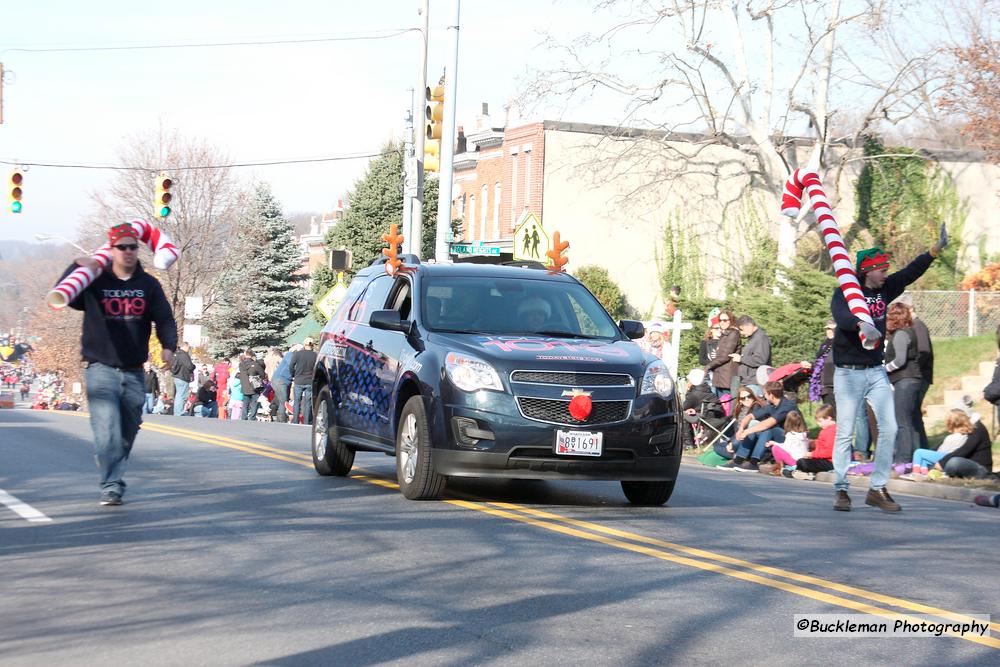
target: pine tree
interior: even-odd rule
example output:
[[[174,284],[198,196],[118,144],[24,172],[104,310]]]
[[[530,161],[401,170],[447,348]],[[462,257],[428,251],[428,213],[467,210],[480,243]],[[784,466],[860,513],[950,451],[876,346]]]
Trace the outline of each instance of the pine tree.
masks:
[[[352,252],[353,262],[352,270],[347,272],[348,279],[380,255],[385,244],[380,235],[389,231],[391,223],[402,227],[403,199],[403,152],[400,143],[390,143],[384,146],[379,156],[371,161],[365,174],[355,185],[348,195],[349,206],[343,217],[329,232],[326,241],[328,247],[334,249],[346,248]],[[427,179],[424,186],[423,221],[421,239],[421,258],[433,257],[435,253],[436,216],[439,185],[437,179]],[[336,281],[335,273],[323,267],[313,273],[313,300],[321,298]],[[458,233],[461,224],[453,220],[453,232]]]
[[[219,296],[208,322],[211,353],[221,356],[230,356],[243,349],[281,344],[308,310],[306,295],[294,274],[300,267],[299,250],[294,242],[292,226],[284,217],[280,205],[266,185],[258,185],[251,202],[238,221],[237,247],[231,254],[232,259],[224,270],[219,283]]]

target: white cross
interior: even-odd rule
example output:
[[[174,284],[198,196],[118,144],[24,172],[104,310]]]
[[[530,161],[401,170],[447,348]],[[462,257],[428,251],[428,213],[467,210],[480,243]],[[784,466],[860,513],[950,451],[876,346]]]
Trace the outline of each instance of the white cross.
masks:
[[[693,328],[693,324],[689,322],[682,322],[682,313],[680,309],[675,309],[672,321],[664,324],[664,329],[670,333],[669,345],[665,361],[673,377],[677,379],[681,331]]]

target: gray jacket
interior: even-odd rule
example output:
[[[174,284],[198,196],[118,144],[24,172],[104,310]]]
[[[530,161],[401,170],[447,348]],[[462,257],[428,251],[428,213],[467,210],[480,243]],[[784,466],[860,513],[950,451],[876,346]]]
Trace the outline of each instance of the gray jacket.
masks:
[[[748,337],[742,347],[741,358],[738,369],[738,376],[742,384],[757,384],[756,374],[758,366],[771,366],[771,342],[764,330],[758,327],[756,331]]]

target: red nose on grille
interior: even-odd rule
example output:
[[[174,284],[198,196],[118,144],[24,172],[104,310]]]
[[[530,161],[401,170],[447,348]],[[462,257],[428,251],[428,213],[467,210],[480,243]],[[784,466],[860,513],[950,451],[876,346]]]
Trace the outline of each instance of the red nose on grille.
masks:
[[[579,421],[583,421],[587,419],[591,413],[592,409],[592,402],[590,396],[584,395],[577,395],[570,400],[568,407],[570,416]]]

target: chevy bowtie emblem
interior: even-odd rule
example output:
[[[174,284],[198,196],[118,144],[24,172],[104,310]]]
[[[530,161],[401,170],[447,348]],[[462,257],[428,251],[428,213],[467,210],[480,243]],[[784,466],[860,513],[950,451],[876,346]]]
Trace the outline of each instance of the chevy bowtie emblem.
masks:
[[[591,396],[592,392],[583,391],[583,390],[575,388],[571,390],[565,390],[560,394],[563,396],[573,397],[580,396]]]

